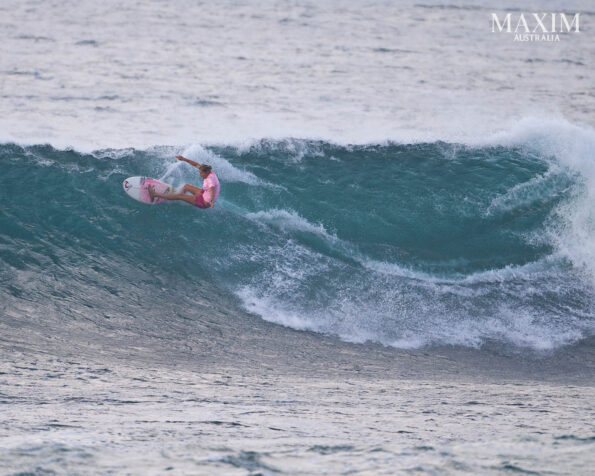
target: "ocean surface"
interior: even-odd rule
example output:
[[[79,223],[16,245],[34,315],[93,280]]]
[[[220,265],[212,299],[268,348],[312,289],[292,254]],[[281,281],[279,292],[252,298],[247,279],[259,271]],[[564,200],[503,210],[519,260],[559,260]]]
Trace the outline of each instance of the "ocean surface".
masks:
[[[523,11],[581,12],[581,33],[562,34],[560,42],[515,42],[509,34],[491,32],[490,12],[520,12],[515,2],[266,1],[262,2],[130,2],[7,1],[0,3],[0,213],[0,463],[1,474],[406,474],[587,474],[594,462],[595,306],[595,115],[593,11],[588,2],[528,2]],[[121,188],[125,178],[142,174],[176,185],[202,183],[195,169],[173,158],[177,154],[212,165],[223,187],[215,208],[204,211],[179,203],[150,206],[131,200]]]

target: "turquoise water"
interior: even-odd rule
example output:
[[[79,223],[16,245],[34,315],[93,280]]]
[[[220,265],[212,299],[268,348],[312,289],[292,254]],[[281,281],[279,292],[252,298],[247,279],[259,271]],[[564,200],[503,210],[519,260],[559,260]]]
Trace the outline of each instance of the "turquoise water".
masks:
[[[224,187],[216,208],[205,212],[178,203],[153,207],[130,200],[122,190],[121,181],[132,175],[156,176],[175,185],[201,182],[194,169],[173,159],[177,149],[166,147],[97,151],[90,154],[44,146],[1,145],[1,199],[9,204],[0,215],[2,295],[12,301],[84,300],[88,319],[95,320],[114,313],[137,312],[136,305],[166,321],[172,303],[185,302],[180,313],[192,316],[192,298],[208,296],[204,289],[217,289],[230,308],[247,309],[265,319],[299,329],[309,329],[356,342],[372,341],[403,348],[435,344],[455,344],[478,347],[488,343],[513,349],[550,350],[593,335],[593,296],[588,266],[579,266],[558,242],[570,239],[567,223],[577,219],[562,214],[579,212],[589,185],[578,171],[526,144],[470,146],[442,143],[343,146],[326,142],[288,139],[279,141],[264,140],[241,146],[191,147],[186,154],[198,161],[212,163]],[[72,311],[65,307],[65,321]]]

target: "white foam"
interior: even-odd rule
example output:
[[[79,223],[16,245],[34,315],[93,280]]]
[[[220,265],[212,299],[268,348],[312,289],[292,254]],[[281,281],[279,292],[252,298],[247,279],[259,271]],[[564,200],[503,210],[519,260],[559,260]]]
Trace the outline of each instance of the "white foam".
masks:
[[[559,252],[571,260],[576,268],[584,271],[595,286],[595,210],[593,206],[595,202],[595,130],[591,127],[572,124],[565,120],[549,120],[538,118],[527,118],[517,124],[511,130],[497,134],[485,141],[484,145],[499,145],[507,147],[521,147],[556,161],[557,165],[579,175],[581,180],[577,184],[571,198],[556,208],[554,219],[549,223],[548,234],[551,242]]]
[[[306,330],[335,335],[348,342],[359,343],[370,341],[405,349],[418,348],[428,345],[459,345],[478,348],[488,340],[540,351],[548,351],[577,341],[594,331],[589,319],[580,321],[571,313],[562,321],[551,320],[551,315],[542,316],[533,309],[522,304],[513,308],[504,300],[498,300],[490,311],[478,315],[472,305],[468,310],[460,302],[458,310],[450,309],[438,301],[426,303],[424,293],[407,287],[408,296],[399,296],[399,291],[384,289],[386,301],[370,300],[365,297],[360,301],[348,292],[347,299],[341,299],[341,292],[324,308],[309,309],[299,303],[277,298],[276,288],[256,286],[244,286],[237,293],[242,300],[246,309],[259,315],[265,320],[300,330]]]
[[[563,255],[548,256],[536,262],[449,279],[443,279],[380,262],[368,262],[367,272],[347,267],[292,240],[274,247],[267,247],[266,251],[248,247],[251,255],[243,258],[259,262],[262,269],[250,278],[250,284],[242,285],[237,293],[248,310],[259,315],[265,320],[300,330],[307,330],[335,335],[346,341],[357,343],[372,341],[400,348],[416,348],[432,344],[447,344],[477,347],[490,340],[542,351],[550,350],[576,341],[594,331],[587,304],[585,308],[570,305],[566,312],[558,308],[569,295],[579,296],[589,292],[567,270]],[[305,231],[330,240],[332,235],[295,214],[286,211],[274,210],[255,214],[250,218],[284,229]],[[544,301],[544,288],[560,294],[562,301],[552,310]],[[311,282],[327,281],[323,289],[313,291]],[[313,292],[317,295],[315,299],[306,298]]]
[[[178,161],[177,162],[169,164],[166,170],[161,177],[159,177],[158,181],[163,181],[172,173],[182,165],[182,162]]]
[[[542,278],[547,275],[553,269],[560,264],[562,256],[558,255],[549,255],[537,261],[528,263],[521,265],[508,265],[502,268],[476,272],[468,275],[461,274],[449,277],[445,276],[442,277],[416,270],[411,269],[398,264],[362,258],[358,260],[364,267],[379,273],[411,279],[427,283],[446,285],[461,285],[487,283],[506,282],[513,280],[530,281]]]
[[[322,322],[307,318],[303,313],[291,309],[291,306],[287,306],[270,296],[262,296],[252,288],[248,286],[244,286],[235,292],[243,302],[245,309],[258,315],[267,321],[275,323],[298,330],[307,330],[315,332],[322,332]]]
[[[562,176],[562,171],[556,165],[552,165],[547,172],[534,177],[528,181],[517,184],[501,195],[492,200],[485,213],[488,216],[496,214],[510,212],[522,208],[527,207],[545,200],[550,200],[555,197],[566,191],[569,180]]]
[[[256,212],[246,214],[246,218],[268,224],[284,231],[288,231],[292,230],[310,233],[318,235],[331,242],[337,241],[336,236],[328,233],[322,224],[313,224],[308,221],[292,210],[291,211],[276,209]]]

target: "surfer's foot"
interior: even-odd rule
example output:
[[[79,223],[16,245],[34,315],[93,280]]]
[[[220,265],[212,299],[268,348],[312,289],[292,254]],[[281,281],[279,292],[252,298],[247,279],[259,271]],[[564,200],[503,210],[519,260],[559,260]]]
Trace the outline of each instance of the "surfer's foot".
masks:
[[[153,188],[153,186],[149,185],[148,185],[147,189],[149,194],[151,198],[154,198],[156,194]]]

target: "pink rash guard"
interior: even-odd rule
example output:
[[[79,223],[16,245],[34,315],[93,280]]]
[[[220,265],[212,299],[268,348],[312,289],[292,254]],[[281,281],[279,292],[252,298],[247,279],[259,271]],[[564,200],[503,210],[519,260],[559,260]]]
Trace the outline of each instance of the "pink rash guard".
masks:
[[[211,172],[206,179],[203,180],[203,190],[202,199],[205,204],[213,200],[213,204],[217,200],[220,190],[220,185],[217,177],[214,172]]]

